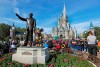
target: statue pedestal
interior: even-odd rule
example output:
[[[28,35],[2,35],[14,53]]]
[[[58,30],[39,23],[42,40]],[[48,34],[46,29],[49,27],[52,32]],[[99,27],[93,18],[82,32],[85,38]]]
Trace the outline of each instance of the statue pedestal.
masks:
[[[20,62],[20,63],[29,64],[44,64],[48,61],[49,57],[48,49],[46,49],[39,47],[20,47],[16,49],[18,50],[17,51],[15,55],[14,53],[12,56],[12,61],[15,61],[13,60]]]

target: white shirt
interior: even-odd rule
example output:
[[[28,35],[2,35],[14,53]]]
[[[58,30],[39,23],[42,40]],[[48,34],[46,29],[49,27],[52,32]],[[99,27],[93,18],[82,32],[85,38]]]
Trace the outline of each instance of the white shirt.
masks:
[[[10,47],[10,49],[15,48],[15,45],[12,44]]]
[[[88,43],[89,44],[96,44],[96,37],[92,35],[91,35],[87,37]]]
[[[24,45],[24,40],[19,42],[21,43],[19,44]]]

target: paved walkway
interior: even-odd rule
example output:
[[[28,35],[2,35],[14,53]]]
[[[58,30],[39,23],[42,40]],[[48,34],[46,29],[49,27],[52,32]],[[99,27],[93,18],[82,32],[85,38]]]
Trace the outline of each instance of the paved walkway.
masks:
[[[97,58],[99,58],[100,60],[100,52],[97,52]]]

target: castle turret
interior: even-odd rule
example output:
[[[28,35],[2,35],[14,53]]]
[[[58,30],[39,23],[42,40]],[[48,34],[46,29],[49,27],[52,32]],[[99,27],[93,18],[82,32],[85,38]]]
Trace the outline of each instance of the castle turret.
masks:
[[[90,30],[94,28],[93,25],[92,21],[91,23],[90,21]]]
[[[61,24],[60,21],[60,17],[58,20],[58,27],[59,29]]]
[[[15,35],[15,26],[13,22],[13,25],[10,30],[10,34],[11,40],[13,40]]]
[[[94,35],[94,30],[95,32],[93,24],[91,21],[90,24],[89,30],[92,31],[93,35]]]
[[[77,32],[75,26],[73,30],[74,32],[74,37],[76,40],[77,36]]]

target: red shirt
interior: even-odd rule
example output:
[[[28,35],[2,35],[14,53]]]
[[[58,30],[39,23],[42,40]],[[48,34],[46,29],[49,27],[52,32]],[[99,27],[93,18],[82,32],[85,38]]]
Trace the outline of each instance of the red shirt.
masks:
[[[57,42],[54,40],[52,40],[52,43],[55,44]]]
[[[59,50],[61,48],[60,44],[57,44],[56,46],[56,50]]]
[[[66,40],[65,44],[68,45],[68,42]]]

